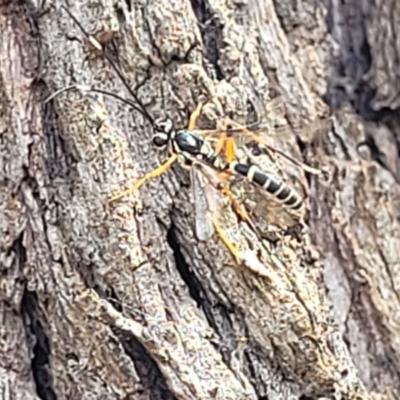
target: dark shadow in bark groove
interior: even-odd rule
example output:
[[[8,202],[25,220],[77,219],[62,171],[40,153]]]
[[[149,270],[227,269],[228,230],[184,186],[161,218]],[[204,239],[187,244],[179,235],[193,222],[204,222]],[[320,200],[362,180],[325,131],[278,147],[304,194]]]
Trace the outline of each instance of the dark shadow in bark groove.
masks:
[[[307,163],[306,154],[307,156],[308,145],[297,135],[295,136],[296,142],[296,143],[300,151],[301,156],[302,154],[302,160],[300,161]],[[309,173],[306,171],[304,171],[304,174],[307,181],[308,186],[312,185],[311,184],[311,180],[313,179],[313,175]]]
[[[224,78],[223,74],[219,66],[220,53],[220,49],[222,46],[222,32],[223,26],[217,15],[213,12],[210,6],[207,2],[207,0],[191,0],[192,7],[198,21],[204,47],[204,56],[211,64],[215,70],[217,79],[220,80]]]
[[[191,297],[195,300],[198,307],[200,308],[204,306],[204,301],[205,295],[203,290],[201,284],[194,274],[190,270],[190,266],[186,262],[180,249],[180,246],[177,239],[175,231],[176,229],[172,221],[170,226],[167,232],[167,241],[173,252],[174,257],[176,266],[181,277],[187,286],[189,290]]]
[[[351,28],[341,25],[341,36],[337,38],[338,24],[338,14],[346,14],[345,8],[348,6],[343,3],[339,4],[339,9],[332,5],[332,2],[328,2],[327,7],[326,25],[330,34],[340,43],[340,53],[338,57],[332,60],[331,68],[334,72],[328,81],[329,87],[328,91],[329,95],[323,99],[335,110],[339,109],[348,101],[356,107],[360,102],[360,97],[363,98],[367,97],[370,90],[363,82],[365,74],[370,70],[372,62],[371,47],[368,41],[366,30],[366,20],[365,15],[352,16],[356,21]]]
[[[148,394],[148,398],[152,400],[174,400],[176,399],[171,392],[170,392],[163,376],[157,365],[145,349],[133,336],[127,337],[125,333],[119,332],[115,332],[127,354],[131,359],[135,366],[136,371],[140,379],[141,388],[137,392]]]
[[[378,110],[376,110],[371,107],[371,103],[376,96],[376,90],[371,88],[366,84],[362,84],[356,89],[355,94],[355,98],[353,104],[356,112],[363,118],[367,121],[372,122],[381,122],[387,124],[393,119],[398,121],[399,109],[392,109],[388,107],[383,107]]]
[[[172,224],[167,233],[167,241],[173,252],[177,268],[180,275],[183,280],[188,287],[191,297],[196,301],[197,307],[203,310],[208,323],[213,330],[219,334],[224,331],[220,326],[226,326],[229,319],[229,311],[225,305],[213,301],[206,296],[206,293],[202,286],[202,284],[191,270],[190,266],[186,261],[181,251],[180,246],[175,233],[176,229],[172,222]],[[225,332],[230,332],[228,328]]]
[[[380,166],[390,171],[384,161],[383,161],[385,156],[383,152],[381,152],[374,139],[374,138],[368,135],[365,141],[358,143],[357,148],[358,151],[362,146],[366,146],[369,148],[371,159],[378,163]]]
[[[100,299],[106,299],[117,311],[123,313],[124,311],[123,304],[118,297],[113,287],[109,285],[104,281],[98,282],[95,274],[94,273],[95,265],[90,265],[83,270],[78,271],[84,281],[86,286],[96,292]]]
[[[180,275],[188,287],[190,295],[196,302],[198,307],[204,312],[207,322],[213,330],[218,336],[218,340],[212,343],[216,349],[221,355],[225,363],[229,364],[232,354],[238,345],[238,339],[233,326],[243,326],[245,319],[240,310],[236,309],[232,303],[227,304],[228,295],[220,288],[223,297],[226,301],[221,301],[216,297],[211,298],[207,297],[201,282],[197,278],[186,261],[181,251],[179,242],[176,236],[176,228],[172,223],[167,233],[167,241],[173,252],[177,268]]]
[[[34,343],[33,348],[33,357],[31,362],[31,366],[38,396],[44,400],[53,400],[57,398],[52,386],[53,379],[50,370],[49,360],[50,348],[48,339],[42,321],[44,321],[44,316],[39,309],[38,300],[36,293],[25,290],[21,304],[21,312],[24,317],[27,335],[31,339],[27,339]]]

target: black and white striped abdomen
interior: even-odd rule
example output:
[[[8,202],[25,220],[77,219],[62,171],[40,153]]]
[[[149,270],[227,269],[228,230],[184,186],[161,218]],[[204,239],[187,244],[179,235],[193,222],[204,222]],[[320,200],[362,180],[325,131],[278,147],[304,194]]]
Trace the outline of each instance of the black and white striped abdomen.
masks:
[[[245,177],[251,182],[263,188],[266,192],[272,196],[285,206],[293,210],[300,210],[303,206],[303,200],[297,192],[275,176],[271,174],[261,171],[257,166],[250,164],[241,164],[235,161],[228,166],[230,170]]]

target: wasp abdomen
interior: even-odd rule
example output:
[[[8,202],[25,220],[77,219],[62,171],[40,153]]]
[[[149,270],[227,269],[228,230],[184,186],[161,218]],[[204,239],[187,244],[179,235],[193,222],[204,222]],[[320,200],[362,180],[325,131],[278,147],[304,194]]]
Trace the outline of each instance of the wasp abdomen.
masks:
[[[284,205],[294,210],[300,210],[303,205],[303,199],[299,196],[297,192],[275,176],[261,171],[257,166],[253,165],[241,164],[234,161],[229,165],[229,169],[233,172],[235,172],[243,176],[253,183],[261,187],[269,194],[273,196]]]

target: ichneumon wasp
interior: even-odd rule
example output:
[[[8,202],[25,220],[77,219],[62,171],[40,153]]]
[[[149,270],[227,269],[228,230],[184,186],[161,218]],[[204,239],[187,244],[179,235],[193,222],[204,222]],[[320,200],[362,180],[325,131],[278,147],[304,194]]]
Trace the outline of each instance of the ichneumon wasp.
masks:
[[[201,113],[202,105],[200,104],[191,115],[187,129],[174,131],[172,120],[166,119],[153,119],[126,82],[120,70],[97,39],[88,34],[68,8],[62,6],[86,37],[90,44],[103,54],[136,102],[134,103],[110,92],[94,89],[89,90],[114,97],[127,103],[147,118],[152,125],[154,130],[153,142],[156,147],[163,148],[167,147],[170,155],[167,161],[138,180],[134,186],[112,197],[108,202],[113,202],[138,189],[147,181],[163,174],[176,162],[191,170],[191,179],[196,211],[196,234],[199,240],[206,240],[216,231],[225,244],[239,262],[240,256],[237,250],[227,237],[218,222],[218,195],[223,194],[229,198],[237,214],[250,225],[252,229],[257,230],[244,207],[238,202],[236,197],[229,188],[230,181],[240,177],[261,188],[269,195],[273,197],[285,206],[297,211],[303,208],[303,199],[296,191],[273,174],[264,172],[258,167],[250,162],[242,163],[235,159],[237,149],[235,139],[238,134],[245,135],[271,151],[277,152],[310,172],[317,173],[315,169],[303,165],[284,153],[278,151],[262,141],[256,134],[245,127],[227,118],[223,122],[218,129],[208,131],[196,129],[197,120]],[[56,92],[47,101],[64,91],[80,87],[74,85]],[[215,149],[209,143],[217,139],[217,145]]]
[[[173,122],[169,119],[158,119],[154,120],[127,83],[118,67],[104,49],[97,39],[87,33],[83,27],[69,9],[63,6],[62,7],[80,29],[86,37],[88,41],[96,50],[101,51],[134,99],[135,103],[115,94],[99,89],[91,88],[78,85],[71,85],[56,92],[47,98],[46,103],[63,92],[74,89],[86,92],[94,92],[114,97],[126,103],[139,112],[151,123],[154,130],[153,143],[158,148],[167,148],[170,156],[166,162],[137,181],[134,186],[112,197],[108,203],[116,201],[125,195],[137,189],[147,181],[164,173],[176,162],[191,170],[192,180],[192,188],[195,200],[196,218],[196,234],[199,240],[207,240],[215,231],[239,263],[240,256],[236,248],[227,237],[218,222],[218,194],[229,194],[229,189],[222,183],[218,173],[226,169],[222,164],[218,166],[218,158],[214,156],[214,150],[205,139],[193,132],[196,126],[196,121],[201,108],[199,106],[190,116],[188,129],[177,131],[173,129]],[[237,211],[242,218],[248,217],[244,210],[236,203],[232,205],[238,207]],[[234,201],[233,194],[231,200]]]

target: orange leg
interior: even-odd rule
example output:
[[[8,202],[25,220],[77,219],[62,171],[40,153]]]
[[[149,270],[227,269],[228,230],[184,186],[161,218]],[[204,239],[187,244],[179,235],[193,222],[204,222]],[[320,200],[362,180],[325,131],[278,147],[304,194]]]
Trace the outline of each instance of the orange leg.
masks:
[[[227,162],[233,162],[235,155],[235,144],[233,139],[228,137],[227,132],[227,127],[230,122],[230,118],[225,118],[221,125],[218,129],[221,133],[220,137],[218,138],[218,142],[216,146],[215,153],[218,156],[225,147],[225,154]],[[203,104],[199,103],[195,110],[191,114],[188,125],[188,130],[196,130],[197,121],[202,112]],[[205,130],[200,133],[203,135],[207,135],[207,131]]]
[[[236,261],[237,264],[241,264],[241,258],[239,253],[237,249],[234,245],[228,238],[225,233],[220,226],[217,218],[215,216],[213,219],[213,224],[218,235],[231,253],[234,257]]]
[[[230,163],[235,160],[236,149],[236,145],[234,140],[232,136],[231,136],[227,135],[225,146],[225,156],[228,163]],[[231,122],[231,118],[225,118],[223,122],[223,127],[226,133]]]
[[[219,139],[218,137],[218,142],[216,147],[215,150],[215,154],[218,155],[219,155],[224,148],[228,139],[227,132],[227,122],[225,118],[222,122],[218,124],[217,128],[221,133]]]
[[[230,172],[222,172],[218,175],[221,181],[217,188],[222,194],[228,197],[234,210],[238,216],[242,219],[242,221],[246,222],[255,234],[262,240],[259,231],[254,222],[245,208],[244,205],[239,202],[231,190],[225,186],[223,186],[222,182],[227,180],[230,175]]]
[[[239,130],[244,134],[248,136],[254,140],[255,141],[265,146],[268,151],[271,150],[275,151],[269,144],[264,141],[256,134],[249,130],[244,126],[236,122],[229,118],[226,118],[225,124],[228,125],[228,124],[234,127],[234,129]]]
[[[226,147],[225,151],[226,157],[227,162],[230,163],[235,160],[236,146],[233,138],[229,137],[228,137],[226,141]]]
[[[178,158],[177,155],[173,155],[164,163],[160,166],[154,170],[150,172],[141,178],[130,188],[112,197],[108,202],[110,203],[119,199],[135,191],[147,181],[159,176],[166,172]]]
[[[230,119],[226,117],[220,125],[219,124],[218,130],[222,132],[219,138],[218,143],[215,150],[215,155],[219,155],[222,150],[225,149],[225,152],[224,150],[226,161],[229,163],[233,161],[235,157],[236,147],[235,143],[232,137],[229,136],[227,128],[230,123]]]
[[[228,197],[235,211],[240,218],[247,223],[248,223],[251,228],[256,231],[256,229],[254,224],[249,215],[245,209],[243,205],[238,202],[235,196],[228,188],[224,187],[220,189],[222,193]]]
[[[194,130],[196,127],[198,118],[200,117],[202,111],[203,105],[202,103],[199,103],[195,110],[192,113],[190,117],[188,126],[188,130]]]
[[[219,139],[218,137],[218,142],[215,149],[215,155],[217,156],[220,154],[224,147],[226,142],[227,138],[226,130],[222,130]]]

